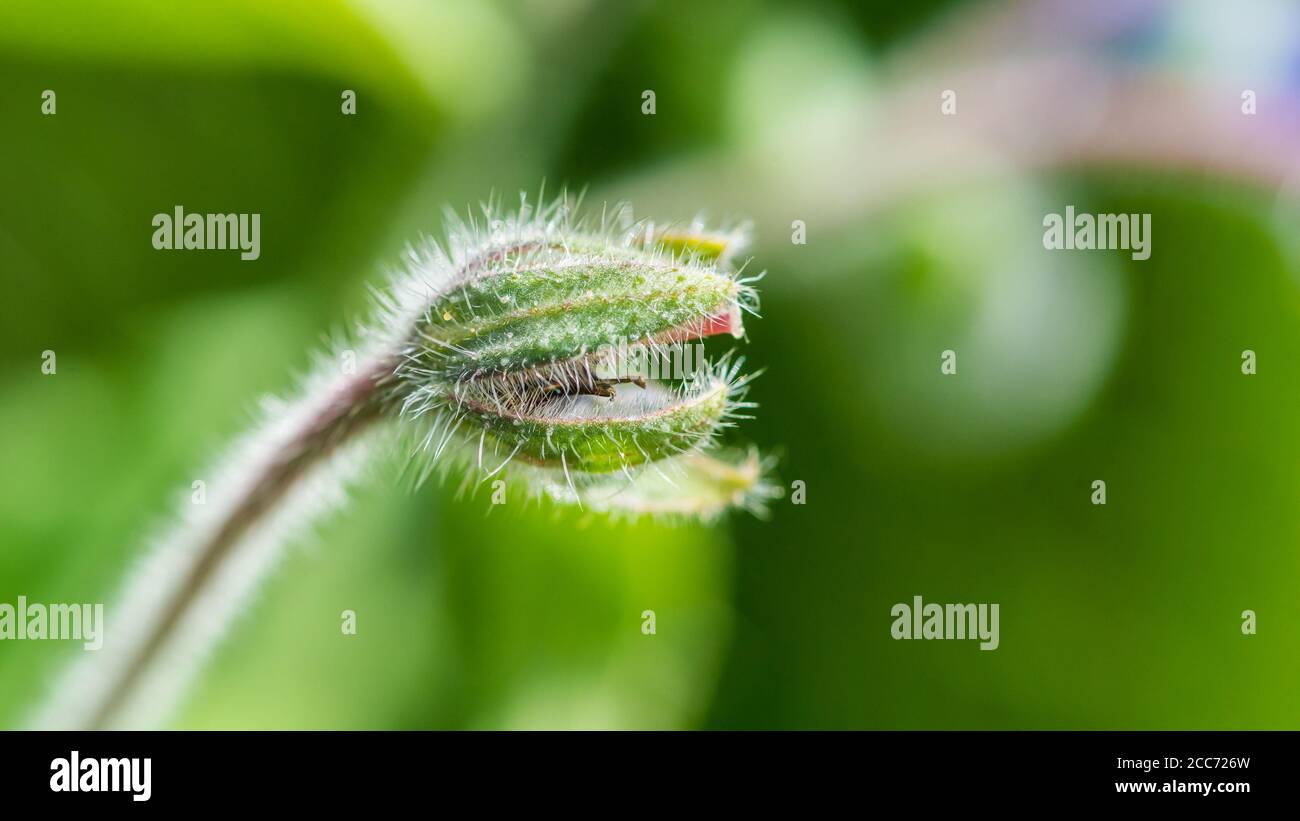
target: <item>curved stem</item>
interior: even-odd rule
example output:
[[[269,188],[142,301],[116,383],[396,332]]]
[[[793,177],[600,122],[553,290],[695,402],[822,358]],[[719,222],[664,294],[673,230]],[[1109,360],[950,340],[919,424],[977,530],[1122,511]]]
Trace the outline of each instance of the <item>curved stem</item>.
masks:
[[[378,388],[393,371],[392,363],[381,362],[344,383],[328,397],[317,415],[307,418],[305,425],[255,469],[255,479],[213,534],[200,545],[193,565],[172,594],[120,678],[107,691],[92,720],[91,727],[98,730],[107,725],[135,684],[148,669],[183,617],[212,578],[215,570],[248,532],[285,498],[292,487],[309,471],[377,418],[382,409]]]
[[[225,478],[210,489],[215,498],[234,491],[211,515],[189,515],[132,576],[118,603],[127,613],[109,630],[104,647],[75,664],[45,706],[39,725],[100,729],[123,725],[123,715],[143,699],[141,690],[149,691],[154,678],[169,675],[174,680],[145,705],[154,718],[167,708],[194,670],[159,670],[169,667],[162,659],[175,649],[193,654],[196,646],[175,647],[192,622],[211,633],[194,641],[200,653],[223,631],[239,599],[257,586],[261,572],[238,567],[238,558],[288,505],[293,493],[323,471],[335,455],[356,440],[393,406],[391,386],[397,358],[380,356],[360,366],[354,374],[322,382],[247,440],[225,469]],[[298,527],[310,520],[323,507],[308,498],[288,525]],[[285,534],[267,534],[270,542],[281,542]],[[346,476],[325,477],[326,481],[341,482]],[[277,553],[274,543],[266,554]]]

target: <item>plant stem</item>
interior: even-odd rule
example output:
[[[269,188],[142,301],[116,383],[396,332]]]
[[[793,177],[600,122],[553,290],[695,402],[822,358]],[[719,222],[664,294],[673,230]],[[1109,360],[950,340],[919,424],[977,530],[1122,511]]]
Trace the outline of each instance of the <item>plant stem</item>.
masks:
[[[293,429],[283,432],[255,463],[240,466],[251,478],[234,504],[227,509],[194,550],[191,564],[167,594],[159,611],[143,626],[142,635],[126,663],[89,706],[89,726],[95,730],[109,727],[159,660],[163,650],[212,584],[220,569],[251,533],[284,503],[289,493],[319,466],[389,410],[389,390],[397,362],[396,358],[378,358],[358,368],[356,374],[328,384],[321,399],[305,398],[312,406]]]

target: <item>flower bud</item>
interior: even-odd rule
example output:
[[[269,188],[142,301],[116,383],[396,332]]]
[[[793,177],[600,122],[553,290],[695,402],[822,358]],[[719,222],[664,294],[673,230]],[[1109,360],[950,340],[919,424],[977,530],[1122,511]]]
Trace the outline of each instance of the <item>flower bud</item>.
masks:
[[[742,312],[753,311],[757,301],[752,286],[727,269],[728,249],[740,246],[741,235],[710,233],[698,228],[667,233],[640,225],[620,235],[585,231],[552,208],[532,218],[525,214],[491,221],[500,226],[489,236],[467,229],[453,238],[444,276],[427,276],[429,294],[414,321],[406,356],[395,372],[407,417],[431,421],[423,442],[436,460],[445,451],[486,479],[512,463],[535,479],[531,487],[562,501],[583,504],[594,487],[607,499],[613,483],[634,484],[646,467],[667,478],[656,462],[700,478],[699,464],[678,457],[700,455],[748,404],[742,398],[748,380],[739,376],[739,362],[673,376],[676,386],[625,375],[619,352],[635,347],[657,355],[694,339],[721,334],[743,337]],[[762,472],[729,470],[723,483],[760,484]],[[751,499],[742,492],[717,498]]]
[[[555,484],[549,489],[553,497],[594,511],[632,517],[645,516],[704,519],[712,519],[730,509],[745,509],[761,518],[765,517],[768,503],[782,495],[782,490],[765,478],[774,460],[762,458],[753,450],[746,452],[725,451],[718,453],[693,452],[663,461],[653,470],[641,471],[632,481],[618,476],[595,479],[577,487]]]
[[[589,395],[567,396],[535,406],[487,405],[477,398],[466,398],[463,405],[468,418],[480,422],[486,434],[515,448],[516,457],[533,465],[559,465],[568,470],[603,474],[696,450],[708,442],[724,419],[736,409],[743,387],[725,374],[709,376],[702,385],[678,392],[650,382],[645,388],[621,387],[611,399]]]
[[[421,358],[421,365],[450,383],[487,377],[532,374],[543,381],[550,370],[562,370],[569,361],[621,341],[641,342],[674,341],[725,332],[743,337],[740,301],[745,287],[733,278],[714,269],[658,251],[619,249],[596,253],[545,249],[505,260],[436,297],[420,329],[432,344]]]

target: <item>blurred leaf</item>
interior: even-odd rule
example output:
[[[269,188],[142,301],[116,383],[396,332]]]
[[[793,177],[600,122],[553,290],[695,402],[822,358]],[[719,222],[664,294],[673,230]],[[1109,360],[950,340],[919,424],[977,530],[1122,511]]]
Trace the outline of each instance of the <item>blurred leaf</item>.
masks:
[[[503,100],[513,82],[524,46],[493,4],[463,0],[424,3],[400,0],[192,0],[181,7],[155,0],[121,0],[108,5],[94,0],[69,0],[54,7],[41,0],[11,0],[0,6],[0,51],[72,63],[98,61],[164,70],[169,66],[233,70],[295,70],[331,78],[343,88],[368,87],[390,97],[389,102],[407,106],[422,103],[442,113],[460,116],[484,113]]]

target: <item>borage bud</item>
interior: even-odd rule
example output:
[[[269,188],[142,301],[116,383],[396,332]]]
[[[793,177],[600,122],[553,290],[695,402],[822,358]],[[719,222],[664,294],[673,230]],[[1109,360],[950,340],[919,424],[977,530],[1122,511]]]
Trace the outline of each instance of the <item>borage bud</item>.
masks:
[[[186,506],[184,516],[125,585],[123,617],[102,648],[69,671],[43,708],[37,726],[89,728],[150,725],[167,713],[245,597],[254,590],[290,534],[342,497],[381,427],[418,432],[427,468],[461,466],[467,484],[512,471],[510,485],[595,511],[709,517],[738,506],[760,513],[776,491],[762,479],[768,465],[753,453],[710,453],[717,434],[748,410],[739,360],[654,380],[634,369],[627,355],[646,351],[661,358],[695,339],[720,334],[743,336],[741,314],[757,305],[751,282],[731,271],[728,261],[741,235],[625,224],[613,231],[572,222],[562,201],[533,215],[524,205],[515,216],[486,211],[488,229],[454,226],[445,249],[433,245],[380,297],[380,316],[354,341],[339,346],[353,367],[340,369],[336,355],[323,356],[295,399],[267,404],[267,420],[241,440],[216,473],[210,506]]]
[[[490,233],[462,225],[451,243],[452,255],[421,257],[414,271],[429,284],[424,306],[413,323],[404,361],[396,371],[406,417],[429,421],[422,440],[433,459],[469,466],[471,478],[488,479],[510,465],[530,489],[564,501],[612,509],[621,507],[641,512],[711,513],[724,507],[708,489],[750,475],[704,456],[720,431],[753,405],[742,400],[747,380],[739,375],[739,362],[672,374],[662,382],[629,375],[628,352],[634,350],[669,363],[677,347],[714,335],[744,336],[743,313],[753,313],[757,302],[751,279],[742,279],[726,262],[742,233],[708,233],[699,226],[662,232],[643,225],[597,231],[570,220],[555,206],[535,216],[526,213],[492,221],[499,227]],[[710,498],[695,510],[687,499],[671,499],[673,487]],[[735,499],[749,508],[767,492],[749,495],[743,490]],[[763,483],[760,471],[743,483],[756,492]],[[663,486],[643,495],[638,488],[655,481]],[[640,475],[648,468],[655,473],[653,481]],[[436,280],[439,270],[456,272]]]

